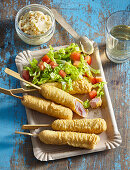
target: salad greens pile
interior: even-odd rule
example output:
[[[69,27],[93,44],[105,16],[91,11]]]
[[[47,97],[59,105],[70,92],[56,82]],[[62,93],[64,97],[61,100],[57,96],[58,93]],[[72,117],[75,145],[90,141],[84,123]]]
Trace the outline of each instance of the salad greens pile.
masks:
[[[44,66],[45,66],[44,70],[40,70],[39,65],[38,67],[38,62],[35,58],[31,61],[30,62],[30,66],[26,66],[25,65],[24,70],[28,70],[29,72],[30,77],[32,77],[32,83],[38,85],[45,84],[43,83],[50,82],[60,82],[62,85],[62,89],[65,90],[72,90],[72,81],[82,79],[85,74],[89,75],[87,76],[92,78],[93,74],[99,74],[100,72],[100,70],[93,69],[85,60],[84,58],[86,55],[86,54],[82,52],[82,51],[78,45],[74,43],[71,44],[71,45],[65,48],[61,48],[60,50],[56,51],[55,52],[53,48],[51,45],[49,51],[47,54],[47,55],[51,60],[52,61],[58,64],[55,68],[52,68],[51,65],[44,62]],[[72,53],[73,52],[80,52],[80,60],[78,66],[79,67],[74,66],[70,56]],[[94,88],[99,87],[98,93],[98,97],[99,96],[103,95],[102,89],[103,85],[103,81],[100,85],[100,83],[93,85]],[[66,74],[67,75],[63,78],[59,73],[60,70],[63,70]]]
[[[105,83],[106,85],[106,82],[99,82],[101,83],[97,83],[93,85],[93,88],[97,88],[98,87],[97,93],[97,97],[100,97],[104,95],[103,88]]]

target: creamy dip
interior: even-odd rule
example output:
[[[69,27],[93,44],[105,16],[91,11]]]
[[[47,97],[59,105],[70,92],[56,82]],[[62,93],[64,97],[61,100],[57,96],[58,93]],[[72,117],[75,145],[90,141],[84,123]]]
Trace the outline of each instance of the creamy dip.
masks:
[[[49,30],[51,28],[52,24],[51,17],[49,15],[45,15],[43,12],[39,11],[30,11],[26,13],[24,14],[26,15],[21,16],[19,23],[19,26],[22,31],[27,34],[34,35],[39,35],[43,34]]]

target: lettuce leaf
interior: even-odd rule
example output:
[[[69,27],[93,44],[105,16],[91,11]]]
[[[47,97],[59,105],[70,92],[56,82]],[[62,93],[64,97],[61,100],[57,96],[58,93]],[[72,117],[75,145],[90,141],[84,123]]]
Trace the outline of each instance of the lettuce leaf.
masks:
[[[99,82],[101,83],[97,83],[92,86],[93,88],[97,88],[98,87],[97,93],[97,97],[100,97],[104,95],[103,88],[105,83],[106,85],[106,82]]]
[[[52,46],[50,45],[49,47],[50,49],[48,53],[47,54],[48,56],[51,60],[52,61],[56,62],[54,58],[54,50]]]
[[[65,90],[69,91],[73,90],[72,83],[72,79],[69,77],[65,77],[64,79],[67,83],[67,89]]]
[[[80,63],[78,67],[79,70],[82,75],[84,75],[85,73],[89,76],[87,77],[92,77],[93,76],[89,68],[87,63],[84,61]]]
[[[108,83],[106,82],[100,82],[95,84],[91,87],[95,88],[98,87],[101,89],[105,86],[103,85]]]
[[[66,88],[66,82],[62,81],[61,82],[62,86],[62,90],[64,90],[65,92]]]
[[[65,52],[70,53],[71,51],[71,53],[75,51],[80,52],[81,52],[81,50],[79,46],[77,44],[73,43],[71,45],[65,48]]]
[[[72,80],[77,80],[79,78],[80,74],[79,70],[74,66],[70,63],[68,62],[67,61],[64,67],[65,72],[69,75]]]
[[[95,74],[100,74],[100,70],[95,69],[91,67],[88,65],[88,67],[89,67],[91,72]]]
[[[90,107],[90,103],[88,99],[83,103],[84,108],[89,108]]]
[[[81,51],[78,45],[74,43],[71,44],[71,45],[65,48],[61,48],[60,50],[54,52],[54,57],[57,61],[57,58],[59,60],[63,60],[61,59],[68,61],[70,61],[70,57],[71,53],[75,51],[80,52],[81,52]]]

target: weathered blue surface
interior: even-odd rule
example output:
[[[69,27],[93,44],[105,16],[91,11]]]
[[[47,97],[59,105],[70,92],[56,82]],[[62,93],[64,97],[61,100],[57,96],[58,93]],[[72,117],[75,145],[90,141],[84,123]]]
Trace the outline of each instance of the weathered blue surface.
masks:
[[[129,85],[128,81],[129,77],[128,72],[129,67],[128,62],[123,64],[118,65],[111,63],[109,65],[104,65],[105,74],[108,82],[108,85],[118,125],[120,131],[123,139],[123,143],[120,148],[113,151],[87,155],[74,158],[69,158],[64,160],[54,161],[50,163],[41,163],[35,159],[32,153],[32,148],[29,137],[14,135],[15,130],[21,130],[21,125],[27,123],[25,108],[21,104],[20,100],[0,93],[0,131],[1,129],[0,138],[0,169],[24,169],[28,168],[33,169],[44,166],[45,169],[82,169],[112,169],[119,170],[128,168],[128,160],[129,158],[127,146],[128,135],[127,131],[128,127],[128,111]],[[80,35],[86,35],[90,38],[99,43],[103,43],[105,39],[105,26],[106,18],[113,12],[120,10],[130,10],[130,1],[128,0],[80,0],[53,0],[53,2],[48,0],[44,3],[49,7],[55,7]],[[49,43],[54,46],[61,45],[73,42],[73,38],[67,33],[57,24],[56,31],[52,41],[43,45],[37,47],[35,46],[30,46],[24,43],[17,37],[14,26],[14,17],[19,9],[27,4],[36,3],[44,4],[40,1],[29,1],[23,2],[15,0],[11,0],[9,1],[1,1],[0,4],[0,43],[0,87],[8,89],[20,87],[19,81],[12,77],[5,74],[4,69],[8,67],[15,71],[17,71],[14,60],[16,55],[21,51],[28,49],[35,49],[47,47]]]

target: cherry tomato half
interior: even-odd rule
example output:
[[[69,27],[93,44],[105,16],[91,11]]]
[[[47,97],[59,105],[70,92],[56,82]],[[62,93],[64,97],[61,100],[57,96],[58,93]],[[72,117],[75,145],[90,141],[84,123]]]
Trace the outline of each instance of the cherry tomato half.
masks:
[[[44,62],[49,63],[51,62],[51,59],[46,55],[44,55],[41,60]]]
[[[88,78],[89,80],[92,84],[96,84],[97,82],[95,77],[90,77]]]
[[[91,65],[91,58],[88,54],[85,58],[86,62],[90,65]]]
[[[58,64],[52,61],[49,63],[53,69],[58,66]]]
[[[59,73],[62,78],[64,78],[66,75],[66,73],[62,70],[60,70]]]
[[[77,66],[78,68],[80,61],[74,61],[73,64],[76,68]]]
[[[78,52],[72,52],[70,56],[71,60],[74,61],[80,61],[80,55],[82,55]]]
[[[41,61],[40,62],[38,65],[40,69],[40,70],[44,70],[45,68],[44,63],[45,62]]]
[[[92,99],[96,97],[97,96],[97,92],[94,88],[90,93],[89,91],[89,97]]]
[[[103,80],[103,78],[101,77],[96,77],[96,83],[102,82]]]
[[[29,75],[29,71],[27,70],[23,70],[22,73],[23,80],[24,78],[27,82],[29,80],[30,76]]]

